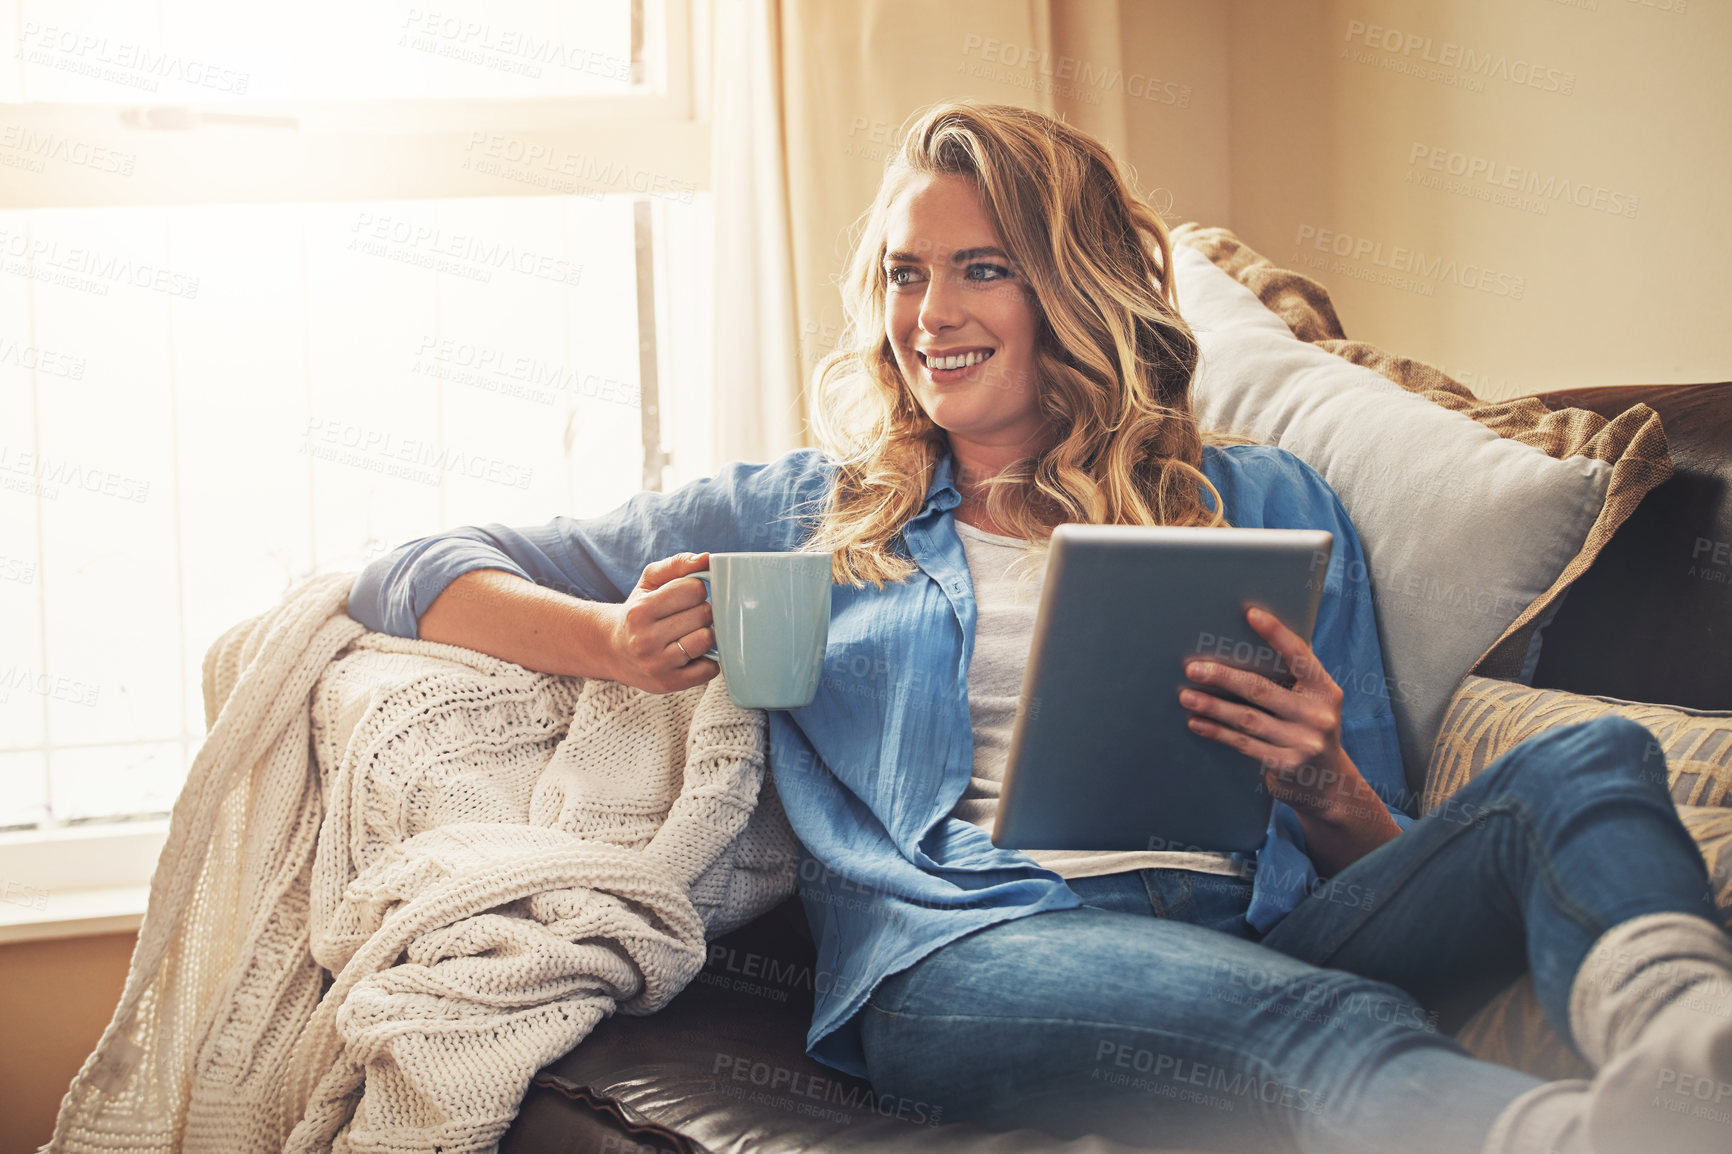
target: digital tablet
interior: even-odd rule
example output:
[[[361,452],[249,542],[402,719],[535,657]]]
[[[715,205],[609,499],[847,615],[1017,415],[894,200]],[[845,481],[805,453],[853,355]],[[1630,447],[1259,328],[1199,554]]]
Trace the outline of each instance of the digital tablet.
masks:
[[[1125,850],[1252,851],[1262,843],[1272,804],[1257,760],[1191,731],[1177,692],[1184,686],[1220,693],[1192,683],[1183,670],[1192,657],[1255,671],[1290,685],[1293,673],[1244,618],[1247,607],[1264,607],[1309,643],[1333,544],[1332,534],[1319,530],[1154,527],[1063,524],[1054,529],[992,837],[994,846],[1027,850]]]

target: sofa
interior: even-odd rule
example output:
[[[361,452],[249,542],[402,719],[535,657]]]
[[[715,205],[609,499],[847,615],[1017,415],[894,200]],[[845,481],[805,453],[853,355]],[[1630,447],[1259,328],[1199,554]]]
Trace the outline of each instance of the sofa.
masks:
[[[1709,863],[1718,904],[1732,926],[1732,382],[1691,386],[1636,385],[1544,392],[1510,404],[1604,425],[1640,414],[1650,432],[1662,427],[1671,469],[1635,496],[1582,565],[1560,577],[1550,606],[1522,631],[1513,628],[1454,684],[1418,774],[1408,758],[1415,809],[1428,813],[1504,751],[1541,729],[1614,711],[1637,719],[1655,734],[1654,759]],[[499,1149],[507,1154],[601,1151],[641,1154],[764,1154],[879,1150],[1108,1152],[1131,1148],[1096,1135],[1067,1140],[1027,1130],[1000,1132],[948,1119],[926,1103],[877,1098],[869,1084],[812,1061],[803,1054],[816,981],[814,944],[797,895],[711,944],[705,969],[668,1005],[654,1016],[604,1019],[580,1045],[539,1071]],[[1386,354],[1344,341],[1322,288],[1215,238],[1191,237],[1305,340],[1396,378]],[[1525,978],[1497,996],[1455,1034],[1475,1054],[1550,1077],[1580,1075],[1581,1061],[1545,1026]],[[1450,381],[1448,403],[1495,411]]]

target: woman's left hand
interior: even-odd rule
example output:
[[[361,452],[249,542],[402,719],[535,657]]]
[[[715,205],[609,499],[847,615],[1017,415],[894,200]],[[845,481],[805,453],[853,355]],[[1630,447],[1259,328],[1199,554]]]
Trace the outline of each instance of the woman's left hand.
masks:
[[[1271,795],[1295,808],[1317,857],[1334,858],[1337,869],[1400,832],[1341,745],[1341,711],[1344,694],[1306,642],[1265,609],[1250,608],[1246,619],[1296,678],[1290,689],[1261,674],[1201,658],[1188,660],[1185,672],[1195,684],[1232,692],[1247,703],[1231,702],[1201,689],[1181,688],[1179,701],[1191,714],[1188,724],[1194,732],[1232,747],[1260,762]]]

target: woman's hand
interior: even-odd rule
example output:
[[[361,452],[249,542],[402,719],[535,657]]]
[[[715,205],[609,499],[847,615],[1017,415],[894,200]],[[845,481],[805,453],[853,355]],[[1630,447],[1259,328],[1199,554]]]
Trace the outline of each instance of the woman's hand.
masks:
[[[720,673],[719,663],[702,655],[714,644],[713,612],[701,581],[679,581],[682,576],[709,568],[709,553],[681,554],[650,563],[624,603],[616,606],[610,640],[614,669],[610,678],[652,693],[676,692],[702,683]]]
[[[1192,714],[1187,723],[1194,732],[1237,749],[1260,763],[1271,795],[1295,808],[1315,860],[1332,873],[1398,834],[1400,830],[1343,749],[1340,741],[1342,693],[1307,643],[1266,610],[1250,608],[1246,620],[1281,658],[1296,680],[1289,689],[1261,674],[1202,659],[1188,661],[1185,674],[1195,683],[1234,693],[1247,703],[1230,702],[1201,689],[1181,688],[1179,701]]]

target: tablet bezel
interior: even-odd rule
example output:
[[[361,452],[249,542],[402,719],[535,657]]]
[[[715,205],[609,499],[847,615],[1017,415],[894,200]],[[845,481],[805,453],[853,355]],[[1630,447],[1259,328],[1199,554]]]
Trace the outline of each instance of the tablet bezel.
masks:
[[[1250,852],[1262,845],[1272,804],[1258,763],[1235,749],[1190,731],[1177,698],[1187,658],[1196,656],[1290,680],[1290,672],[1243,617],[1250,604],[1266,607],[1309,643],[1333,546],[1331,532],[1305,529],[1203,528],[1065,524],[1055,527],[992,833],[993,845],[1020,850]]]

